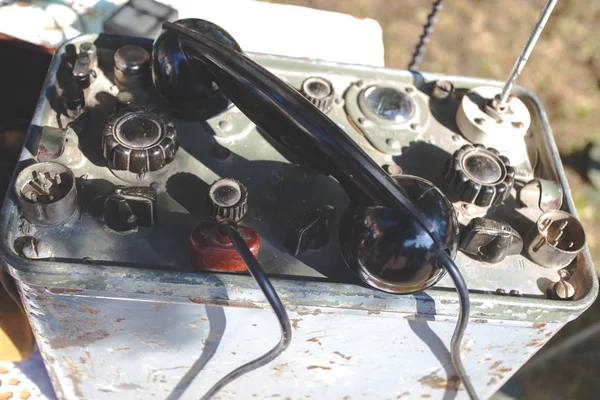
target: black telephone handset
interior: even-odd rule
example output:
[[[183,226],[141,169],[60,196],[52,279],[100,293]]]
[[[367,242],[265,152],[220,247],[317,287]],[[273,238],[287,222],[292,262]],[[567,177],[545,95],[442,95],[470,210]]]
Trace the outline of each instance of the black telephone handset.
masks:
[[[348,266],[369,286],[388,292],[403,294],[419,292],[438,282],[444,274],[444,269],[439,259],[440,255],[456,256],[458,237],[458,223],[451,204],[439,190],[426,180],[411,176],[391,177],[342,130],[295,89],[244,55],[229,34],[214,24],[201,20],[183,20],[176,23],[165,23],[163,34],[156,39],[153,51],[153,77],[155,86],[167,103],[179,103],[182,97],[177,94],[189,91],[190,81],[211,78],[227,97],[232,102],[267,135],[296,154],[315,168],[336,178],[348,193],[351,203],[342,217],[340,233],[341,248]],[[204,98],[198,98],[199,108]]]
[[[391,177],[342,130],[295,89],[243,54],[236,42],[225,30],[210,22],[197,19],[188,19],[162,25],[164,30],[155,41],[153,51],[153,84],[167,104],[176,105],[182,115],[197,119],[199,114],[206,117],[202,106],[212,97],[222,99],[222,93],[243,112],[262,132],[290,150],[319,171],[329,174],[336,178],[349,195],[350,203],[340,222],[340,244],[345,261],[364,283],[374,288],[391,293],[408,294],[423,291],[438,282],[447,270],[457,287],[461,306],[457,325],[451,344],[452,362],[472,398],[476,395],[464,371],[460,357],[460,345],[469,314],[468,292],[464,281],[453,260],[457,252],[459,234],[457,217],[451,204],[442,192],[426,180],[413,176]],[[195,94],[189,90],[197,87]],[[194,102],[198,107],[194,113]]]

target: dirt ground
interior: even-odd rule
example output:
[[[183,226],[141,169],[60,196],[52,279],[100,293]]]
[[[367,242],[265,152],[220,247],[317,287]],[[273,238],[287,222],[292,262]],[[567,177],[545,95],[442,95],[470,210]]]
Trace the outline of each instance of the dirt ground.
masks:
[[[600,138],[600,0],[562,0],[558,4],[519,82],[540,96],[549,116],[557,144],[566,166],[569,181],[594,259],[600,261],[600,194],[586,182],[585,174],[581,174],[583,155],[587,144]],[[468,76],[505,79],[517,55],[526,41],[545,0],[463,0],[445,2],[421,66],[421,70]],[[381,24],[386,52],[386,66],[406,69],[433,1],[424,0],[276,0],[272,2],[306,6],[314,8],[347,13],[358,17],[375,19]],[[600,339],[594,338],[537,367],[529,369],[520,375],[521,399],[597,399],[600,388]],[[549,348],[597,320],[600,315],[600,302],[581,317],[561,331],[545,349]]]

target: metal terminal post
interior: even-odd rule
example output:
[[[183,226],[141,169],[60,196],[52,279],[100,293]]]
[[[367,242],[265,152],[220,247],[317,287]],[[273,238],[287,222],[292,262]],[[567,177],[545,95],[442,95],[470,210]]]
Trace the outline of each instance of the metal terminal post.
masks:
[[[22,170],[17,177],[14,188],[23,215],[33,224],[51,226],[61,224],[68,220],[77,211],[77,193],[74,176],[71,170],[62,164],[55,162],[41,162],[30,166]]]
[[[506,110],[507,103],[512,90],[515,85],[517,80],[529,58],[558,0],[548,0],[541,13],[532,33],[522,50],[511,71],[500,95],[495,98],[492,103],[492,107],[497,111],[502,111]]]

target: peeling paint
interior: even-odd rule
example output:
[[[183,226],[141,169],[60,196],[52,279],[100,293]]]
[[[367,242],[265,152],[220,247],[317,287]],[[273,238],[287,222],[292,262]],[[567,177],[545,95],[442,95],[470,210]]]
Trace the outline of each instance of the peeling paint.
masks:
[[[74,337],[70,335],[60,336],[54,338],[49,340],[49,346],[56,350],[65,348],[76,347],[84,347],[90,344],[95,342],[106,338],[110,336],[108,332],[104,329],[100,329],[93,332],[87,332],[84,334]]]
[[[547,324],[545,323],[533,323],[532,327],[541,331],[543,331],[545,328]]]
[[[86,378],[86,374],[82,367],[77,361],[70,359],[66,357],[63,357],[63,361],[66,368],[67,377],[69,378],[71,383],[73,387],[73,392],[75,396],[79,399],[85,399],[82,391],[81,386]]]
[[[421,384],[429,387],[435,389],[443,389],[451,391],[455,391],[459,390],[460,380],[459,376],[451,376],[447,379],[441,377],[436,374],[440,371],[438,369],[430,374],[424,376],[417,380]]]
[[[290,320],[294,329],[299,329],[299,325],[298,325],[301,320],[302,322],[302,319],[298,318],[291,318]]]
[[[316,369],[331,370],[331,367],[322,366],[312,365],[310,366],[309,366],[306,368],[310,370],[312,369]]]
[[[139,385],[132,383],[127,382],[123,382],[116,386],[120,389],[127,390],[134,390],[143,389],[143,387]]]
[[[55,294],[74,293],[84,292],[83,291],[83,289],[62,289],[54,288],[51,288],[47,289],[50,293]]]
[[[330,312],[323,312],[318,308],[311,310],[310,308],[304,307],[299,307],[294,311],[299,315],[316,315],[314,316],[321,314],[334,314]]]
[[[85,312],[89,313],[93,315],[96,315],[100,313],[100,310],[94,309],[84,304],[83,304],[79,306],[78,311]]]
[[[334,351],[334,355],[335,354],[347,360],[351,360],[352,358],[352,356],[347,356],[343,354],[338,351]]]
[[[534,339],[527,343],[526,346],[527,347],[542,346],[544,343],[543,339]]]

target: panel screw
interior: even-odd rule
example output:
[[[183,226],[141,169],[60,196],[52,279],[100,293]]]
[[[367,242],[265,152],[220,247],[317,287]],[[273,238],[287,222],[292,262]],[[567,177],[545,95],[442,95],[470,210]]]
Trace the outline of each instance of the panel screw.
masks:
[[[387,171],[390,175],[394,176],[395,175],[401,175],[403,172],[402,168],[397,164],[393,163],[387,166]]]
[[[519,296],[521,295],[519,291],[514,289],[512,289],[511,291],[510,289],[509,295],[512,296]]]
[[[453,93],[454,87],[452,83],[448,81],[440,80],[442,81],[436,81],[433,89],[432,94],[435,98],[442,99],[444,99],[448,97]]]
[[[23,256],[29,259],[44,259],[51,258],[53,255],[51,250],[49,246],[44,242],[38,239],[31,237],[24,245],[22,250]]]
[[[504,289],[500,288],[499,287],[496,291],[497,294],[504,295],[506,294],[506,291]]]
[[[233,124],[229,121],[223,120],[218,123],[219,128],[224,132],[228,132],[232,130],[233,126]]]
[[[574,286],[567,281],[561,279],[561,280],[557,282],[553,285],[551,289],[552,295],[555,299],[566,300],[570,299],[574,296],[575,292]]]
[[[395,150],[397,150],[401,148],[401,143],[396,139],[390,138],[386,140],[386,144],[391,148]]]

